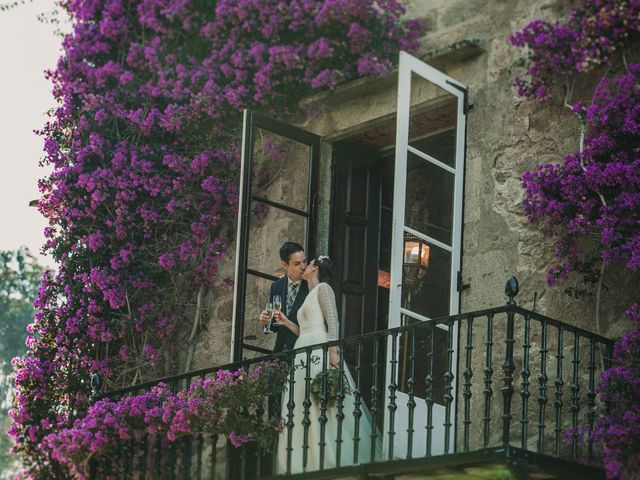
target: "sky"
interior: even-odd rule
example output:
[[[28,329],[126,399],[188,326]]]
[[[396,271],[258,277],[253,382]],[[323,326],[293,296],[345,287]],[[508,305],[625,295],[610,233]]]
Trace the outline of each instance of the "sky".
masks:
[[[49,170],[38,165],[43,156],[43,139],[33,134],[33,129],[40,129],[47,120],[46,112],[55,106],[51,84],[44,76],[44,70],[55,67],[61,52],[61,37],[55,33],[59,26],[40,22],[37,15],[51,13],[55,7],[55,0],[32,0],[7,11],[0,11],[0,143],[2,147],[0,151],[0,250],[14,250],[23,245],[27,246],[43,265],[54,266],[53,260],[38,253],[44,241],[43,232],[46,222],[36,209],[27,205],[39,197],[37,181],[46,175]],[[62,26],[68,30],[68,23]]]

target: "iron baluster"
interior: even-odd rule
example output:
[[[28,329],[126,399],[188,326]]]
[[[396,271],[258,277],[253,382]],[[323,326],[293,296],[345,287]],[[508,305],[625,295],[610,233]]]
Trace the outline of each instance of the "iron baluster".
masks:
[[[445,408],[444,431],[444,452],[446,455],[449,451],[451,440],[452,417],[453,389],[453,382],[454,378],[453,367],[453,355],[454,351],[453,340],[453,322],[447,320],[447,370],[444,375],[445,385],[445,392],[444,396]]]
[[[148,435],[145,433],[143,436],[142,445],[143,443],[143,450],[140,463],[140,470],[141,480],[144,480],[146,477],[147,469],[149,442]]]
[[[492,362],[493,334],[493,322],[494,314],[490,313],[487,317],[487,335],[485,344],[486,346],[486,356],[484,372],[484,406],[483,429],[483,445],[486,449],[489,445],[490,439],[491,413],[491,402],[493,393],[492,386],[492,377],[493,373]]]
[[[360,428],[360,420],[362,415],[361,404],[361,393],[360,389],[362,364],[362,339],[360,339],[357,344],[357,349],[355,369],[356,376],[355,379],[355,385],[352,393],[354,398],[354,410],[353,414],[354,418],[354,436],[353,440],[354,444],[354,450],[353,463],[356,464],[359,458]]]
[[[115,462],[108,462],[105,467],[104,469],[105,475],[106,473],[105,477],[111,479],[113,475],[114,463]],[[120,448],[121,447],[119,447],[118,452]]]
[[[564,381],[563,378],[564,340],[564,326],[558,326],[558,336],[556,358],[556,379],[554,383],[556,388],[554,405],[555,409],[555,455],[560,456],[562,425],[562,413],[563,399],[562,401]]]
[[[216,478],[217,456],[217,446],[219,438],[218,434],[214,434],[211,438],[211,446],[210,465],[210,469],[209,476],[210,480],[214,480]],[[153,478],[161,478],[157,476]]]
[[[311,357],[311,348],[306,348],[305,366],[305,394],[303,402],[303,417],[302,421],[303,431],[302,458],[303,471],[306,471],[306,468],[308,460],[309,440],[309,428],[311,424],[310,415],[310,408],[312,404],[310,396],[311,374],[311,370],[310,372],[312,358]]]
[[[613,343],[609,343],[605,345],[604,344],[603,348],[605,352],[603,362],[603,370],[608,370],[611,366],[613,358]],[[605,403],[605,413],[607,416],[610,412],[612,407],[611,395]]]
[[[414,427],[414,416],[416,404],[415,399],[415,364],[416,342],[416,330],[414,327],[411,331],[407,330],[404,334],[411,335],[409,358],[410,365],[409,370],[409,377],[407,381],[408,394],[407,409],[408,420],[407,437],[407,458],[412,458]]]
[[[531,372],[530,369],[530,348],[531,350],[530,336],[531,318],[529,314],[526,314],[524,321],[524,332],[523,355],[522,384],[521,396],[522,402],[522,417],[521,422],[522,430],[521,447],[524,451],[528,449],[528,437],[529,417],[530,379]]]
[[[370,457],[371,462],[375,461],[376,450],[375,446],[377,441],[377,428],[376,428],[378,417],[378,396],[379,388],[378,384],[379,368],[379,364],[378,360],[379,354],[379,342],[380,338],[376,336],[374,340],[372,372],[373,374],[373,380],[371,388],[371,414],[372,420]]]
[[[98,478],[99,464],[96,460],[95,458],[90,458],[89,460],[88,458],[89,464],[89,479],[92,480],[97,480]]]
[[[198,435],[196,454],[196,478],[199,480],[202,478],[202,464],[203,444],[204,442],[202,433]]]
[[[192,444],[192,441],[190,437],[186,437],[183,442],[185,442],[183,456],[183,479],[188,480],[192,478],[191,473]]]
[[[130,441],[126,441],[121,444],[122,449],[121,450],[121,455],[119,459],[119,463],[121,467],[121,475],[124,480],[126,477],[127,472],[131,471],[132,463],[132,459],[133,449],[131,448]]]
[[[255,465],[257,478],[261,478],[262,467],[262,463],[263,453],[260,447],[256,444],[256,458]],[[262,423],[265,411],[263,403],[259,403],[256,409],[255,415],[256,425]]]
[[[176,478],[176,470],[178,465],[177,458],[176,444],[173,441],[169,446],[169,463],[168,467],[169,473],[168,479],[173,480]],[[176,395],[179,389],[179,379],[176,379],[171,382],[171,391],[173,395]]]
[[[286,424],[287,432],[287,442],[286,447],[287,465],[286,469],[287,473],[291,473],[291,467],[293,446],[292,445],[293,440],[294,416],[295,401],[294,400],[295,371],[296,367],[295,362],[295,355],[290,358],[290,369],[288,383],[288,388],[289,396],[287,404],[287,420]]]
[[[433,395],[433,389],[434,377],[433,372],[434,362],[435,332],[433,322],[428,325],[429,331],[430,344],[427,356],[427,373],[425,379],[426,396],[425,399],[427,410],[426,433],[426,447],[425,456],[431,456],[432,449],[433,419],[433,406],[434,402]]]
[[[327,387],[327,367],[328,347],[323,344],[322,357],[322,393],[320,401],[320,414],[318,420],[320,427],[320,437],[319,446],[320,450],[319,459],[319,470],[324,470],[326,439],[326,425],[328,420],[327,415],[327,404],[328,400]]]
[[[515,366],[513,357],[514,341],[514,319],[515,313],[513,309],[507,312],[507,329],[505,341],[506,351],[505,360],[502,365],[503,375],[503,385],[501,389],[503,397],[503,425],[502,442],[504,446],[510,445],[510,426],[512,417],[511,410],[512,397],[514,392],[513,381],[513,375],[515,370]]]
[[[587,453],[589,462],[593,459],[593,446],[592,433],[594,428],[595,418],[595,402],[596,398],[595,385],[596,357],[596,341],[593,335],[590,339],[590,352],[588,369],[589,373],[589,388],[587,394],[587,405],[588,409],[586,414],[588,423],[587,446],[588,451]]]
[[[161,457],[160,453],[161,447],[161,441],[159,437],[160,436],[156,436],[155,441],[155,447],[154,452],[155,458],[153,470],[153,474],[152,478],[160,478],[161,464]]]
[[[538,453],[544,453],[545,445],[545,430],[546,422],[545,420],[546,406],[548,402],[547,391],[547,384],[548,380],[547,369],[547,362],[548,348],[547,344],[548,340],[548,323],[544,318],[541,322],[541,344],[540,348],[541,366],[540,372],[538,376],[539,390],[538,402],[539,406],[538,439]]]
[[[344,388],[344,353],[343,348],[340,348],[339,365],[339,389],[337,393],[337,410],[335,415],[337,422],[336,449],[336,465],[338,468],[341,464],[341,449],[343,441],[342,436],[343,421],[345,417],[344,411],[344,401],[345,397]]]
[[[573,369],[571,389],[572,395],[571,400],[572,422],[572,442],[571,444],[572,460],[577,460],[578,432],[578,419],[580,407],[579,403],[580,397],[579,372],[579,366],[581,362],[580,355],[580,336],[576,330],[574,333],[574,348],[572,364]]]
[[[168,467],[169,471],[169,479],[174,480],[176,477],[176,470],[178,466],[177,458],[176,443],[172,441],[169,446],[169,463]]]
[[[471,419],[470,410],[470,406],[472,394],[471,388],[472,384],[471,382],[473,375],[472,365],[473,335],[473,326],[474,318],[469,316],[467,323],[465,354],[466,360],[465,369],[463,374],[465,382],[463,395],[464,399],[464,414],[463,423],[464,427],[463,442],[463,448],[465,452],[469,452],[469,443]]]
[[[202,434],[200,433],[198,436],[196,451],[196,479],[201,480],[202,478],[202,469],[203,455],[204,439]],[[201,383],[206,378],[206,374],[201,374],[200,377]]]
[[[394,330],[391,335],[392,349],[391,347],[390,371],[391,371],[390,382],[388,386],[389,396],[389,403],[388,407],[389,413],[389,428],[388,435],[389,439],[388,458],[393,459],[394,450],[395,424],[395,413],[397,409],[396,400],[396,392],[398,388],[397,380],[396,376],[397,372],[397,349],[398,331]]]
[[[246,474],[247,466],[247,456],[246,445],[242,445],[240,448],[240,478],[241,480],[245,480],[247,477],[247,472]]]

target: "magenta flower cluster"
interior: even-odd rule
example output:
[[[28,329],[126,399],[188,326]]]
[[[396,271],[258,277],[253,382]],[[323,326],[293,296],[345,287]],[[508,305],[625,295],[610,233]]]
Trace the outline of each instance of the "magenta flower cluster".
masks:
[[[640,470],[640,451],[637,446],[640,438],[640,304],[633,304],[627,313],[634,326],[615,344],[611,368],[605,371],[597,388],[600,399],[609,410],[597,421],[590,436],[598,447],[604,459],[604,464],[608,478],[634,478]]]
[[[248,373],[244,368],[236,371],[218,370],[214,377],[194,381],[189,388],[175,393],[162,383],[145,393],[114,401],[106,399],[92,404],[84,417],[78,419],[69,427],[47,435],[43,440],[43,446],[50,451],[53,459],[65,466],[74,477],[80,479],[87,478],[89,468],[88,458],[98,466],[105,460],[112,464],[118,462],[117,453],[123,442],[147,442],[165,449],[178,439],[200,435],[225,435],[236,448],[251,440],[256,441],[265,448],[272,447],[283,422],[278,419],[266,419],[256,413],[264,406],[267,396],[283,392],[288,370],[286,364],[278,361],[261,362]],[[154,452],[158,457],[163,452]],[[150,473],[153,466],[149,464]]]
[[[574,76],[578,73],[585,73],[609,63],[611,56],[626,45],[640,30],[640,3],[636,0],[585,0],[574,9],[566,20],[552,23],[544,20],[533,21],[522,30],[513,34],[509,39],[513,45],[529,50],[528,79],[516,78],[515,82],[519,95],[537,99],[541,101],[548,100],[552,97],[553,85],[562,80]]]
[[[17,391],[12,434],[33,478],[66,478],[64,466],[53,460],[41,439],[71,424],[89,408],[89,379],[94,372],[104,376],[106,389],[176,372],[182,322],[200,287],[216,282],[216,272],[235,231],[238,192],[239,132],[242,108],[247,107],[276,115],[292,109],[303,94],[363,75],[384,74],[391,69],[399,49],[416,50],[421,26],[415,21],[401,22],[404,8],[395,0],[82,0],[60,0],[73,20],[73,31],[63,40],[64,54],[54,72],[49,72],[58,106],[41,132],[45,140],[45,162],[54,169],[40,184],[42,195],[38,206],[49,222],[45,250],[59,262],[58,273],[45,275],[36,305],[37,310],[26,357],[15,362]]]
[[[524,210],[529,219],[541,226],[542,230],[557,239],[557,264],[549,270],[549,283],[566,278],[573,272],[589,276],[600,259],[609,265],[621,263],[628,269],[638,271],[640,267],[640,114],[640,64],[631,64],[627,74],[615,79],[604,79],[596,89],[591,105],[584,112],[589,128],[585,138],[583,151],[568,155],[561,164],[540,164],[533,171],[525,172],[521,181],[525,190]],[[600,250],[597,254],[593,248],[585,248],[584,237],[589,234],[599,240]]]

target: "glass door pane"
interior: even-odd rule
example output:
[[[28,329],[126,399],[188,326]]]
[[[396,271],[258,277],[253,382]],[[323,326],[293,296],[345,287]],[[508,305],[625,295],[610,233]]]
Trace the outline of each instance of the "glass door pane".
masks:
[[[258,315],[268,301],[271,282],[284,275],[279,256],[279,248],[286,240],[302,244],[308,255],[313,255],[315,234],[314,203],[318,183],[319,137],[308,132],[269,118],[255,112],[245,111],[243,133],[243,144],[241,170],[241,181],[234,293],[232,361],[272,352],[275,335],[265,335],[258,321]]]
[[[311,164],[311,146],[272,132],[263,128],[255,128],[253,138],[253,148],[251,188],[253,197],[260,198],[302,211],[309,212],[308,182]]]

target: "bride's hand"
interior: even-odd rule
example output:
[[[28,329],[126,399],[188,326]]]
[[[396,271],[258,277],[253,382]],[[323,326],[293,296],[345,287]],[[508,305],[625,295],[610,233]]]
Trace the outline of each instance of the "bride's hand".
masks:
[[[330,367],[335,369],[339,369],[340,365],[340,357],[338,352],[338,348],[335,346],[331,347],[329,347],[329,363]]]
[[[285,314],[280,310],[275,310],[274,313],[274,317],[273,317],[277,325],[285,325],[289,320]]]
[[[300,334],[298,325],[290,321],[284,313],[280,310],[276,310],[274,313],[274,319],[276,324],[287,328],[297,336]]]

